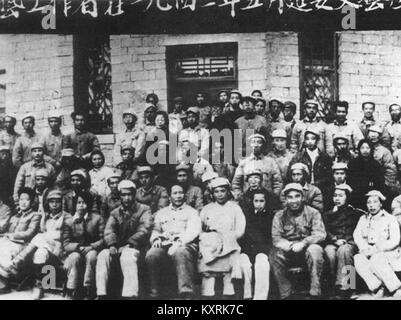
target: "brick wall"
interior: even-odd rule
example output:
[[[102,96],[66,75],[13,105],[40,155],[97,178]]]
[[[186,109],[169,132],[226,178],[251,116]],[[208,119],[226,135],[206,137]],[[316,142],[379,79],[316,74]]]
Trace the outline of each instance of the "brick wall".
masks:
[[[388,109],[388,105],[396,102],[400,103],[401,87],[401,31],[362,31],[348,32],[349,31],[340,33],[339,42],[339,93],[340,99],[349,101],[350,105],[350,118],[356,120],[362,118],[361,104],[366,101],[372,101],[376,103],[376,117],[383,121],[389,119]]]
[[[152,91],[158,94],[161,106],[166,108],[167,100],[166,46],[193,44],[225,42],[238,42],[238,77],[239,91],[249,95],[253,89],[261,89],[265,97],[299,102],[299,79],[298,42],[297,33],[279,32],[270,32],[268,33],[235,34],[189,35],[115,35],[110,38],[112,58],[114,116],[114,126],[117,130],[122,128],[121,112],[124,108],[133,107],[138,110],[138,114],[142,119],[145,96]]]

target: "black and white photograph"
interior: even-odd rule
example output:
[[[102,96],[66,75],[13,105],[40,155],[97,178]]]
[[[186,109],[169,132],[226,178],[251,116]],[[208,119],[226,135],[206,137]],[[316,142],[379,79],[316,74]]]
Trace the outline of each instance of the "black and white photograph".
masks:
[[[167,303],[177,300],[238,302],[249,300],[401,300],[401,1],[367,0],[1,0],[0,5],[0,300],[162,300],[166,303],[156,314],[175,314]]]

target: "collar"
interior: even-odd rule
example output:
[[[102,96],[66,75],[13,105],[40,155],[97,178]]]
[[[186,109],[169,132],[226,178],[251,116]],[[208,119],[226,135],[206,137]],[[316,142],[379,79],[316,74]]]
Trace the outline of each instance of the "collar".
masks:
[[[286,149],[282,150],[284,151],[279,151],[273,148],[273,154],[279,156],[285,156],[287,154],[288,150]]]
[[[263,155],[263,154],[258,155],[260,156],[256,156],[253,152],[250,156],[250,160],[262,160],[264,156]]]
[[[75,132],[78,136],[79,135],[87,133],[87,130],[86,129],[80,130],[75,128]]]
[[[41,196],[43,196],[48,190],[48,188],[45,188],[41,193],[38,191],[39,190],[35,188],[35,191],[36,195]]]
[[[401,124],[401,118],[400,120],[395,122],[393,121],[391,121],[391,125],[400,124]]]
[[[244,119],[247,120],[252,120],[256,118],[256,113],[249,114],[245,113],[244,114]]]
[[[179,207],[174,207],[171,203],[169,206],[170,210],[177,212],[177,211],[181,211],[187,206],[185,205],[187,204],[183,203],[184,204]]]
[[[51,215],[50,213],[47,215],[49,219],[57,220],[58,219],[62,216],[63,212],[64,211],[60,211],[60,212],[54,215]]]
[[[24,133],[23,133],[25,137],[31,138],[35,136],[36,134],[36,133],[33,129],[32,133],[27,133],[29,132],[24,131]]]
[[[73,217],[73,222],[81,222],[83,220],[88,221],[89,219],[89,214],[88,212],[82,217],[77,214],[79,213],[75,213]]]
[[[371,215],[371,214],[367,212],[366,216],[367,216],[368,219],[375,219],[377,217],[381,217],[385,216],[386,212],[384,209],[382,209],[375,215]]]
[[[306,151],[308,155],[314,155],[318,156],[319,154],[319,149],[317,148],[312,151],[307,148],[305,148]]]
[[[43,159],[41,162],[37,163],[32,160],[32,166],[36,168],[41,167],[45,167],[45,163]]]
[[[137,202],[135,202],[132,206],[132,207],[125,210],[124,209],[122,205],[120,207],[119,211],[120,215],[124,216],[126,215],[130,215],[137,210]]]
[[[334,125],[339,126],[347,126],[348,124],[347,120],[343,121],[345,122],[341,124],[336,120],[333,121]]]
[[[372,123],[376,122],[376,121],[373,116],[371,119],[367,119],[364,117],[361,122],[362,123],[368,124],[372,124]]]
[[[315,123],[319,122],[319,118],[318,120],[317,116],[313,119],[311,121],[308,117],[304,117],[303,120],[304,123]]]
[[[33,210],[31,208],[26,211],[19,210],[16,216],[19,217],[25,217],[32,213]]]
[[[152,185],[150,189],[149,190],[145,190],[143,186],[142,188],[141,186],[140,191],[142,194],[142,195],[153,194],[155,193],[155,185]]]

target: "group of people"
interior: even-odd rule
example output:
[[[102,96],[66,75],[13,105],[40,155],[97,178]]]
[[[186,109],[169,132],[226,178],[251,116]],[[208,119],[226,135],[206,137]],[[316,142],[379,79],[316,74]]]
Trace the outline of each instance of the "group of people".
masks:
[[[8,114],[4,119],[4,129],[0,135],[0,293],[10,292],[12,285],[34,279],[34,299],[43,298],[43,266],[54,265],[65,278],[64,285],[68,298],[107,299],[114,295],[128,299],[147,298],[160,299],[172,286],[179,298],[215,297],[219,282],[224,296],[260,300],[268,299],[271,286],[276,284],[280,299],[293,299],[296,292],[291,271],[295,267],[301,268],[310,278],[310,298],[321,298],[325,293],[343,299],[350,298],[357,288],[349,281],[353,271],[363,279],[369,291],[377,297],[389,294],[401,298],[401,283],[396,274],[401,268],[400,226],[401,206],[400,186],[401,158],[401,105],[389,105],[391,120],[382,124],[374,119],[375,103],[367,102],[362,105],[363,119],[356,124],[347,120],[348,102],[338,100],[334,105],[335,120],[329,124],[319,117],[319,103],[313,99],[304,102],[302,120],[295,120],[296,103],[276,100],[265,101],[259,89],[244,97],[236,90],[222,90],[211,104],[207,101],[204,93],[198,93],[190,105],[181,97],[174,97],[171,114],[159,109],[157,95],[149,94],[141,122],[134,108],[122,112],[124,128],[116,137],[111,161],[107,164],[96,135],[89,131],[87,115],[78,111],[72,114],[74,129],[72,133],[63,133],[61,116],[55,112],[48,113],[49,130],[45,133],[35,131],[35,118],[28,113],[21,118],[22,134],[15,132],[16,118]],[[225,130],[239,136],[240,158],[226,152],[238,149],[238,144],[223,137],[213,140],[211,129]],[[321,288],[325,276],[329,281],[329,289]],[[154,158],[168,160],[153,162]]]

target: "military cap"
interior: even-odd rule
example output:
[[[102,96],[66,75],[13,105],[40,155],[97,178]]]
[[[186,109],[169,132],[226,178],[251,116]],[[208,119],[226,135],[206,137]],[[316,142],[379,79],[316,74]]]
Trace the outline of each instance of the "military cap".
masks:
[[[121,191],[123,189],[132,189],[136,190],[136,185],[130,180],[122,180],[118,185],[118,191]]]
[[[187,116],[189,113],[195,113],[193,114],[199,115],[200,112],[198,107],[192,106],[194,107],[189,107],[186,112]]]
[[[337,142],[336,141],[341,139],[346,141],[349,142],[349,141],[348,137],[340,133],[336,133],[338,134],[335,134],[333,138],[333,142]]]
[[[174,96],[173,102],[176,103],[180,102],[183,103],[184,101],[183,97],[179,96],[175,97]]]
[[[308,128],[305,132],[304,136],[305,136],[309,133],[315,134],[314,135],[318,138],[320,138],[320,134],[316,129],[312,128]]]
[[[61,154],[62,157],[72,157],[76,154],[75,153],[74,149],[70,148],[64,148],[66,149],[62,149]]]
[[[32,142],[31,149],[32,150],[36,149],[40,149],[44,150],[44,145],[42,143],[38,142],[34,142],[33,144]]]
[[[248,137],[250,138],[247,139],[251,140],[256,138],[260,138],[261,139],[265,142],[266,142],[266,140],[264,136],[260,134],[256,133],[258,134],[254,134]]]
[[[234,89],[230,91],[230,95],[233,94],[238,94],[242,99],[242,95],[240,91],[236,89]]]
[[[303,194],[303,190],[304,190],[301,184],[297,183],[289,183],[284,187],[283,192],[285,195],[289,192],[291,191],[295,191],[299,192]]]
[[[210,180],[212,180],[218,177],[218,174],[216,172],[212,171],[209,171],[205,172],[202,176],[202,183],[204,183]]]
[[[70,175],[71,177],[74,176],[79,176],[83,178],[84,179],[88,178],[87,177],[87,176],[84,170],[80,169],[78,169],[73,171],[72,171]]]
[[[134,108],[128,108],[124,110],[122,114],[123,116],[125,115],[129,115],[127,114],[134,116],[135,119],[137,119],[137,117],[136,112]]]
[[[121,152],[122,152],[126,150],[134,151],[136,149],[130,144],[123,144],[121,147]]]
[[[31,119],[35,120],[35,118],[32,114],[28,113],[23,115],[21,120],[23,121],[28,118],[33,118]]]
[[[230,187],[230,183],[228,179],[220,177],[213,179],[210,186],[211,189],[214,189],[218,187]]]
[[[383,129],[378,125],[373,125],[369,127],[368,130],[369,131],[376,132],[380,134],[384,133],[383,132]]]
[[[4,120],[6,118],[12,118],[14,121],[15,123],[16,121],[17,120],[15,115],[7,114],[4,116]]]
[[[315,105],[317,107],[319,106],[319,102],[317,100],[313,99],[309,99],[304,102],[304,106],[311,104],[311,105]]]
[[[254,105],[258,102],[257,101],[254,97],[250,96],[246,96],[241,99],[243,101],[241,102],[247,101],[252,102],[253,106]]]
[[[137,172],[138,174],[145,173],[153,173],[153,168],[152,170],[151,166],[140,166],[137,168]]]
[[[348,170],[348,166],[347,163],[341,162],[336,162],[332,165],[332,169],[333,171],[338,170]]]
[[[308,174],[309,176],[309,168],[304,163],[298,162],[299,163],[294,163],[291,167],[290,169],[291,171],[296,170],[302,170]]]
[[[335,189],[346,191],[349,191],[347,192],[352,193],[353,190],[352,189],[348,184],[344,183],[343,184],[335,185]]]
[[[277,129],[272,132],[272,138],[282,138],[287,139],[287,135],[285,130],[283,129]]]
[[[50,110],[48,114],[47,118],[50,119],[54,118],[61,119],[61,115],[60,112],[59,112],[56,110]]]
[[[228,95],[229,94],[229,90],[223,89],[218,91],[218,96],[222,93],[224,92],[225,93]]]
[[[157,111],[157,107],[154,105],[150,103],[147,103],[145,106],[145,112],[149,110],[149,109],[153,109],[153,111]]]
[[[180,164],[176,166],[176,172],[183,170],[187,172],[190,170],[190,166],[186,164]]]
[[[35,177],[43,177],[47,178],[49,177],[49,173],[46,169],[42,168],[41,168],[35,171]]]
[[[0,152],[5,151],[10,151],[9,147],[5,145],[1,146],[0,147]]]
[[[108,175],[107,180],[107,181],[112,178],[120,178],[121,180],[122,176],[122,171],[118,169],[113,169],[111,173]]]
[[[47,198],[47,200],[54,199],[62,199],[63,195],[62,197],[62,192],[59,190],[51,190],[48,195]]]
[[[372,196],[378,197],[381,201],[385,201],[386,199],[386,198],[380,191],[376,190],[373,190],[369,191],[366,195],[366,197],[374,197]]]
[[[261,177],[263,176],[262,170],[259,168],[252,168],[250,169],[245,171],[245,176],[248,177],[252,176],[253,175],[257,175]]]

